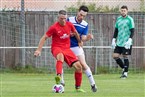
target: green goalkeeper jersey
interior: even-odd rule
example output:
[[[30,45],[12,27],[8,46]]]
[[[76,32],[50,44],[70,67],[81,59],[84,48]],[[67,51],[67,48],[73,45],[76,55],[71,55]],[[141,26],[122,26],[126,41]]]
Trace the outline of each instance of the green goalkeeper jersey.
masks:
[[[125,17],[125,18],[121,16],[117,18],[116,25],[115,23],[115,28],[119,29],[118,30],[117,43],[116,44],[121,47],[124,47],[125,43],[126,42],[127,42],[130,37],[131,31],[130,33],[130,29],[134,28],[135,27],[133,18],[128,15],[128,16]]]

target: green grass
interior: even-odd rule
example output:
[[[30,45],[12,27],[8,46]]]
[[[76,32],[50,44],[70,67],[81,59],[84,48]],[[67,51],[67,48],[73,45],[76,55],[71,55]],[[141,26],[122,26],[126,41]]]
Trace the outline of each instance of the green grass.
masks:
[[[145,74],[129,74],[129,77],[126,79],[121,79],[119,78],[120,74],[106,74],[94,75],[94,77],[98,87],[98,92],[94,93],[91,91],[89,83],[87,78],[84,74],[83,77],[83,79],[82,88],[88,92],[84,93],[79,93],[75,92],[74,85],[74,79],[73,74],[65,74],[65,80],[66,84],[65,89],[65,93],[61,94],[57,94],[52,92],[52,86],[55,84],[54,77],[56,75],[52,74],[32,74],[14,73],[1,73],[0,76],[1,76],[0,83],[1,83],[0,88],[0,97],[70,97],[68,96],[73,97],[143,97],[145,96],[144,87],[145,89],[145,84],[144,77],[145,79]]]

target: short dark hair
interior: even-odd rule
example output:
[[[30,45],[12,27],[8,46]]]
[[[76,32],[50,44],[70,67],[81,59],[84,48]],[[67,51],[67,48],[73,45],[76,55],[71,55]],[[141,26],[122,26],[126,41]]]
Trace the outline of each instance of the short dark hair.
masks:
[[[60,9],[59,14],[66,15],[67,15],[67,12],[65,10],[61,10]]]
[[[89,12],[89,10],[87,6],[83,5],[79,7],[79,11],[84,10],[82,11]]]
[[[123,9],[127,9],[128,11],[128,7],[125,5],[124,5],[120,8]]]

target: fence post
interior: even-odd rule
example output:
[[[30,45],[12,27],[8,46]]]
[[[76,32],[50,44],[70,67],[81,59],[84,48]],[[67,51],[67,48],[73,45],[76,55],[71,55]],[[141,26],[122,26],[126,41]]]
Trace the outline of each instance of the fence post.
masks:
[[[21,24],[20,22],[21,28],[21,35],[22,45],[21,43],[22,47],[25,47],[25,13],[24,0],[21,0],[21,7],[20,20]],[[22,64],[25,68],[25,48],[22,48]]]
[[[96,49],[96,54],[95,59],[96,57],[95,62],[95,67],[94,74],[96,75],[97,74],[97,70],[98,60],[98,48],[96,46],[95,51]]]

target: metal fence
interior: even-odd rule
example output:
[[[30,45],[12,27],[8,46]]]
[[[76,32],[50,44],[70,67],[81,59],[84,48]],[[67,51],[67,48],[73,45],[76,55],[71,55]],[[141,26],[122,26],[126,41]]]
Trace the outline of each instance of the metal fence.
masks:
[[[0,34],[1,32],[0,41],[0,63],[1,67],[10,67],[18,65],[28,65],[26,64],[32,65],[39,68],[40,67],[45,67],[49,69],[50,71],[54,71],[55,67],[55,61],[51,54],[51,52],[49,48],[44,48],[42,54],[42,56],[37,58],[33,57],[34,50],[43,34],[47,31],[48,27],[56,21],[57,16],[57,12],[38,12],[34,11],[36,12],[25,12],[25,29],[22,29],[20,18],[20,12],[1,12],[0,15]],[[115,21],[119,14],[117,13],[89,13],[87,17],[86,16],[86,20],[89,24],[89,32],[93,34],[94,35],[94,39],[85,43],[84,46],[85,53],[87,62],[93,71],[96,72],[97,68],[100,67],[116,68],[116,64],[112,58],[112,51],[109,46],[111,45],[112,35],[113,37],[114,27]],[[135,12],[133,13],[129,13],[134,19],[136,27],[134,38],[133,37],[135,47],[138,46],[142,47],[145,46],[145,13]],[[135,70],[142,67],[145,56],[145,49],[143,48],[133,48],[132,55],[130,58],[131,62],[130,67],[131,67]],[[46,46],[50,46],[51,42],[50,38],[45,45]],[[22,51],[24,49],[25,49],[24,54],[25,54],[25,58],[23,60]],[[75,15],[75,13],[69,13],[69,16]],[[23,41],[25,42],[25,46],[24,48],[22,45]],[[13,48],[2,48],[4,47],[15,47]],[[21,33],[21,30],[24,30],[25,33]],[[21,61],[25,61],[25,64],[21,64],[24,63]],[[20,48],[14,48],[16,47],[22,47]],[[64,66],[66,68],[67,68],[65,64]],[[25,47],[29,47],[31,48],[26,48]]]
[[[7,0],[2,0],[0,3],[0,35],[1,33],[0,40],[0,64],[1,68],[8,67],[13,67],[17,65],[21,65],[24,66],[28,64],[39,68],[44,67],[48,68],[50,71],[54,71],[55,67],[55,61],[51,54],[49,47],[43,49],[42,56],[37,58],[33,57],[33,54],[38,44],[39,40],[43,34],[47,31],[48,27],[56,21],[57,17],[57,10],[64,9],[68,7],[76,7],[82,4],[86,4],[95,3],[97,8],[102,8],[107,10],[113,8],[117,6],[119,7],[125,4],[128,6],[130,13],[129,13],[134,19],[136,28],[134,38],[133,37],[134,43],[134,47],[132,52],[132,56],[130,58],[131,62],[130,66],[135,70],[142,68],[145,61],[145,48],[144,50],[145,42],[145,12],[144,14],[145,6],[144,8],[145,2],[142,0],[104,0],[11,0],[13,1]],[[116,68],[116,64],[112,58],[112,52],[113,52],[110,48],[112,38],[114,30],[114,26],[116,18],[118,17],[119,13],[89,13],[85,20],[89,23],[89,32],[94,35],[94,39],[90,41],[86,42],[84,48],[86,56],[86,60],[95,74],[98,67]],[[46,43],[45,46],[50,46],[51,40],[50,38]],[[69,16],[76,15],[76,13],[69,13]],[[68,67],[65,65],[63,66],[66,68]]]

